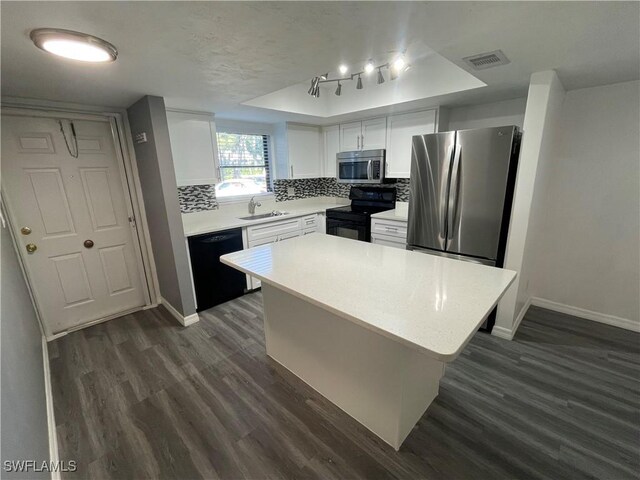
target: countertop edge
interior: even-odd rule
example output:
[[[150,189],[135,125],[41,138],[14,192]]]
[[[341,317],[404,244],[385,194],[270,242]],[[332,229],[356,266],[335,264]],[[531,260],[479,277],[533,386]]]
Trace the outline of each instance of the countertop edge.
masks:
[[[193,236],[222,231],[227,229],[248,227],[261,224],[284,220],[292,218],[297,218],[315,213],[323,213],[328,209],[341,207],[345,205],[336,204],[335,206],[331,206],[311,208],[297,212],[284,215],[254,220],[243,220],[238,218],[236,221],[223,226],[218,226],[210,228],[188,232],[184,231],[184,237],[187,238]]]

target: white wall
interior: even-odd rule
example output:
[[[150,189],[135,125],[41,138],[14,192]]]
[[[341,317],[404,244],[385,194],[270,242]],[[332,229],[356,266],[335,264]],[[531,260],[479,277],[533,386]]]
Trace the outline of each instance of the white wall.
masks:
[[[1,461],[32,459],[39,463],[50,460],[50,452],[43,357],[42,332],[23,275],[13,241],[8,229],[0,227],[1,256],[0,261],[2,270],[1,281],[1,374],[1,422],[2,426],[1,449]],[[19,478],[51,478],[47,472],[13,473],[2,471],[2,479]]]
[[[636,81],[571,91],[566,94],[556,140],[553,144],[547,184],[540,195],[542,216],[535,227],[533,246],[536,258],[529,294],[565,305],[627,320],[640,329],[640,103],[640,82]]]
[[[499,304],[495,327],[493,333],[498,336],[511,338],[526,309],[527,289],[530,282],[530,272],[529,265],[535,260],[529,247],[531,231],[530,226],[535,225],[540,209],[538,201],[548,174],[547,166],[551,159],[551,150],[565,92],[563,86],[554,71],[535,72],[531,77],[523,126],[523,135],[509,231],[505,261],[505,268],[516,271],[518,276]]]
[[[521,128],[523,127],[527,98],[524,97],[515,99],[484,104],[458,107],[448,109],[448,130],[456,130],[476,128],[494,127],[510,125],[515,125]]]

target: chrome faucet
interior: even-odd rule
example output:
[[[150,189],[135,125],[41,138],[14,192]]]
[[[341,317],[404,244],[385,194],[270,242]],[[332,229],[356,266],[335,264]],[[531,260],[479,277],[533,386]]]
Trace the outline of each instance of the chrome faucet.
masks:
[[[248,213],[252,215],[256,214],[255,213],[255,208],[261,206],[261,203],[253,201],[255,197],[251,197],[251,198],[248,205]]]

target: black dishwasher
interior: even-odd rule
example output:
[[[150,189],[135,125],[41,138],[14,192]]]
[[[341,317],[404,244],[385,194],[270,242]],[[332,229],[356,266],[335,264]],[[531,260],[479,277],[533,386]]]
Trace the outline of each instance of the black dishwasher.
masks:
[[[242,229],[238,228],[212,233],[188,237],[191,264],[197,303],[197,312],[202,311],[243,295],[246,287],[246,275],[241,272],[221,263],[219,259],[221,255],[243,250]]]

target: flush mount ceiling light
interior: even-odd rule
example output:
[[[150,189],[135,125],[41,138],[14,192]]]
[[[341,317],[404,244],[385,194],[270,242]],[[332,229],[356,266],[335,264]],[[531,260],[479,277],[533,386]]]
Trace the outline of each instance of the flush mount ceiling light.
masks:
[[[385,80],[382,70],[386,68],[389,71],[391,80],[395,80],[403,72],[407,71],[410,67],[406,62],[404,55],[401,55],[392,62],[388,62],[377,66],[376,67],[372,60],[368,60],[361,71],[355,72],[347,76],[348,68],[344,63],[337,68],[342,76],[341,78],[329,79],[329,73],[314,77],[311,81],[311,86],[308,91],[308,94],[316,98],[319,98],[319,86],[324,83],[337,82],[338,84],[335,92],[336,96],[340,96],[342,86],[340,82],[357,79],[356,85],[356,89],[360,90],[363,89],[362,74],[367,74],[372,72],[376,69],[378,70],[377,79],[377,84],[383,84]]]
[[[51,28],[41,28],[30,31],[30,38],[37,47],[49,53],[74,60],[97,63],[104,62],[112,62],[116,60],[118,53],[116,47],[106,41],[94,36],[78,32],[67,30]]]

